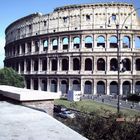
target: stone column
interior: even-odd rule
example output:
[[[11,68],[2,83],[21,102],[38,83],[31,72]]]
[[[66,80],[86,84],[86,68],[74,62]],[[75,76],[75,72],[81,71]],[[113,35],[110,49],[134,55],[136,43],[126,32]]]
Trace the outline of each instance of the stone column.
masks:
[[[69,55],[69,70],[67,71],[71,71],[71,57]]]
[[[62,49],[62,41],[60,37],[58,37],[58,50],[61,51]]]
[[[32,59],[31,60],[31,73],[33,73],[33,69],[34,65],[33,66],[34,63]]]
[[[48,39],[48,52],[50,52],[51,48],[51,44],[50,37]]]
[[[43,51],[43,40],[39,40],[39,53],[41,54]]]
[[[34,53],[35,51],[35,44],[33,39],[31,42],[31,52]]]
[[[41,91],[41,87],[42,81],[39,77],[38,79],[38,90]]]
[[[106,95],[110,95],[110,81],[108,80],[106,80]]]
[[[34,79],[31,78],[30,81],[30,85],[31,83],[30,88],[33,89],[34,89]]]
[[[97,82],[94,78],[94,95],[97,95]]]
[[[84,82],[82,78],[81,81],[81,93],[84,94]]]
[[[120,94],[122,97],[123,93],[123,87],[122,82],[123,82],[120,78]]]
[[[59,81],[60,81],[58,77],[57,80],[57,94],[60,90],[60,85]]]
[[[26,41],[25,43],[25,54],[29,53],[28,52],[28,45]]]
[[[83,50],[85,48],[84,41],[84,36],[82,34],[80,37],[80,50]]]
[[[25,58],[24,60],[24,74],[26,74],[27,70],[27,62]]]
[[[69,36],[69,46],[68,50],[71,50],[72,48],[72,38],[73,37]]]

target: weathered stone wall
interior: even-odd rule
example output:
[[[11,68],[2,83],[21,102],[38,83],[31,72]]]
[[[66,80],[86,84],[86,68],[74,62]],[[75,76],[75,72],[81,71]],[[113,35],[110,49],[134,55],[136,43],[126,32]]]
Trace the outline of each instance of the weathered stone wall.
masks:
[[[35,101],[25,102],[21,102],[21,104],[26,106],[29,107],[40,110],[41,111],[45,112],[50,115],[53,116],[54,101],[55,100],[50,100],[46,101]]]
[[[113,14],[117,14],[117,21],[118,21],[120,25],[122,25],[125,18],[129,16],[127,20],[124,25],[127,25],[129,29],[136,29],[140,28],[140,27],[137,26],[140,25],[138,21],[137,15],[135,10],[130,16],[129,15],[134,9],[135,8],[131,5],[123,3],[106,3],[102,4],[92,4],[82,5],[66,6],[58,8],[55,9],[53,13],[50,13],[46,15],[44,15],[40,13],[36,13],[20,19],[16,21],[7,27],[6,32],[6,43],[10,42],[27,37],[42,34],[55,32],[70,31],[76,30],[95,29],[103,29],[107,28],[108,20],[111,16]],[[115,25],[113,21],[114,26],[113,26],[109,28],[114,28]]]

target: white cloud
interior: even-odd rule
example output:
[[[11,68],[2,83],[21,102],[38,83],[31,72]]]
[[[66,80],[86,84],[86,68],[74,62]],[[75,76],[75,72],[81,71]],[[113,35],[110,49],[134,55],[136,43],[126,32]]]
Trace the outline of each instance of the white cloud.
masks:
[[[3,61],[5,57],[4,47],[5,45],[5,39],[1,37],[0,38],[0,68],[3,68],[4,64],[3,65]]]

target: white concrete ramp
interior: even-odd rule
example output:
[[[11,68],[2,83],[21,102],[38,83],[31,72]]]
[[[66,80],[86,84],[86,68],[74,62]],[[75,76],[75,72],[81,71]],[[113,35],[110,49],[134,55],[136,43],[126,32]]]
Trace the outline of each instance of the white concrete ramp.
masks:
[[[51,92],[43,91],[35,90],[20,88],[14,87],[12,86],[0,85],[0,94],[1,94],[6,97],[19,101],[33,101],[44,100],[48,100],[59,99],[61,96],[61,92],[55,93],[56,92]]]
[[[47,114],[42,112],[38,111],[28,108],[19,105],[15,105],[8,103],[4,101],[0,101],[0,140],[88,140],[82,136],[74,131],[63,124],[59,122]]]

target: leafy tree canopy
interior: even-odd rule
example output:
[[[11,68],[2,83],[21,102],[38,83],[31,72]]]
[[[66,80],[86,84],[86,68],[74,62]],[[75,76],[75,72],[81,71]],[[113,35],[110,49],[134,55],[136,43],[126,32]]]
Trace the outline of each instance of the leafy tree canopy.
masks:
[[[11,68],[9,68],[5,67],[5,68],[0,69],[0,85],[7,85],[12,86],[19,87],[23,88],[24,86],[24,78]]]

